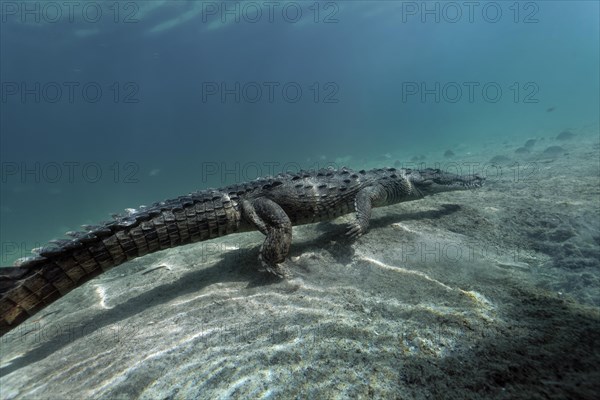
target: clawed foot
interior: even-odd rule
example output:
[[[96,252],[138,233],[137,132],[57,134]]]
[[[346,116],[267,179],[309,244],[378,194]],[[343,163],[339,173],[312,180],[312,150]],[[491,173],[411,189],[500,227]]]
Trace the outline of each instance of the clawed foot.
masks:
[[[263,269],[267,272],[280,278],[284,278],[289,277],[290,274],[288,268],[284,264],[284,262],[276,264],[271,264],[265,261],[260,253],[258,257]]]
[[[355,239],[359,237],[364,233],[360,225],[355,223],[352,223],[346,233],[346,236],[352,239]]]

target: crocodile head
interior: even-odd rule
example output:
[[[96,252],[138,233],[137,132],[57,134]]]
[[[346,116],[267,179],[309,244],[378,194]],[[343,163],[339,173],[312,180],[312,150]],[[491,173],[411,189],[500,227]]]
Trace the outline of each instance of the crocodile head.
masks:
[[[421,170],[412,170],[407,173],[407,177],[417,190],[421,192],[425,196],[441,192],[459,190],[463,190],[481,187],[485,179],[477,174],[465,175],[459,175],[443,171],[439,169],[428,168]]]

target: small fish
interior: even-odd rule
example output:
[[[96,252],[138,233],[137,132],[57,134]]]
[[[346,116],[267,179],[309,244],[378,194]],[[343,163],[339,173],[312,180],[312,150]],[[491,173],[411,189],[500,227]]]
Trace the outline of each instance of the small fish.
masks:
[[[549,108],[545,111],[548,112],[552,112],[556,109],[555,108],[554,106]]]

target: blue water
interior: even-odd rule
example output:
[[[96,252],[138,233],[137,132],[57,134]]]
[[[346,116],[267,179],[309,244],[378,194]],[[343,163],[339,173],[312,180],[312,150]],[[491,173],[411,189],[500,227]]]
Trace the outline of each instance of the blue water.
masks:
[[[260,3],[142,1],[116,4],[80,2],[71,13],[65,4],[1,2],[0,60],[1,92],[0,136],[2,167],[0,199],[1,265],[8,265],[42,243],[84,224],[107,219],[109,213],[208,187],[282,171],[286,162],[290,168],[346,163],[357,168],[375,159],[384,165],[407,160],[414,154],[497,141],[506,138],[530,138],[599,122],[599,4],[592,1],[505,2],[483,3],[470,14],[462,3],[381,2],[279,3],[273,12]]]

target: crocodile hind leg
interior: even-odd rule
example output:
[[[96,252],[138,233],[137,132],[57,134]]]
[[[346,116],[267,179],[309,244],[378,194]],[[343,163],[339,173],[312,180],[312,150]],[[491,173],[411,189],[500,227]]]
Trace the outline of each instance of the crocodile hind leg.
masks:
[[[373,204],[384,201],[387,195],[383,187],[378,185],[376,186],[369,186],[362,189],[357,193],[355,200],[355,210],[356,212],[354,220],[350,224],[349,228],[346,235],[352,238],[358,237],[367,232],[371,215]]]
[[[242,202],[242,207],[244,215],[259,231],[267,236],[260,249],[259,258],[263,266],[268,272],[281,277],[285,277],[285,270],[282,264],[288,254],[292,239],[292,224],[289,217],[281,207],[273,201],[266,198],[260,198],[250,201],[246,200]]]

